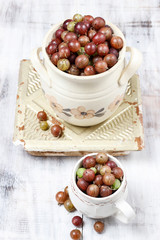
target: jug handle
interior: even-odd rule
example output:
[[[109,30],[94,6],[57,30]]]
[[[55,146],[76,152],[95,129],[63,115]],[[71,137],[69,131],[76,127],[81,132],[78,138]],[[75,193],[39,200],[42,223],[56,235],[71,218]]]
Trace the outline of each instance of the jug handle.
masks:
[[[121,86],[128,82],[128,80],[132,77],[139,67],[141,65],[142,61],[142,54],[139,50],[135,49],[137,48],[129,47],[130,46],[126,47],[126,52],[130,52],[131,55],[130,58],[129,62],[122,72],[122,73],[118,81],[118,84]]]
[[[41,60],[39,55],[42,50],[42,48],[40,47],[38,48],[36,48],[32,51],[31,56],[31,62],[33,66],[36,70],[45,83],[48,85],[50,84],[50,88],[51,86],[51,81],[49,77],[46,69],[43,63],[42,64],[42,60]]]
[[[130,221],[135,217],[135,213],[131,206],[124,200],[120,200],[116,202],[115,205],[118,211],[114,214],[114,217],[118,219],[120,221],[124,223],[128,223]]]

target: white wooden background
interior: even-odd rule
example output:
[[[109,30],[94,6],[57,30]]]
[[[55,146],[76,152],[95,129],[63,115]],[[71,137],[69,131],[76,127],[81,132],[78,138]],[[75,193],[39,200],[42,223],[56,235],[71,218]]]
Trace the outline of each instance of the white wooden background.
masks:
[[[118,240],[132,239],[141,240],[147,239],[155,240],[159,239],[160,235],[160,159],[159,155],[160,143],[160,57],[160,0],[136,0],[132,1],[126,0],[87,0],[78,1],[64,0],[0,0],[0,240],[66,240],[70,239],[69,233],[74,228],[71,223],[71,219],[77,212],[71,214],[67,213],[63,207],[58,207],[54,197],[56,192],[64,188],[68,183],[70,176],[71,170],[78,158],[74,157],[53,157],[43,158],[33,157],[29,155],[19,147],[15,147],[12,142],[15,108],[19,63],[21,59],[30,57],[30,53],[33,48],[41,45],[44,34],[49,30],[50,26],[64,19],[72,17],[74,13],[91,14],[95,16],[101,16],[118,25],[124,33],[126,37],[128,45],[136,47],[142,51],[144,57],[143,64],[139,72],[141,80],[145,134],[145,149],[141,152],[134,152],[127,156],[119,158],[125,166],[127,172],[129,189],[128,201],[132,205],[136,212],[136,217],[134,221],[127,225],[122,224],[111,217],[105,220],[105,229],[104,234],[98,235],[93,229],[94,220],[88,219],[84,217],[83,240],[90,240],[107,239]]]

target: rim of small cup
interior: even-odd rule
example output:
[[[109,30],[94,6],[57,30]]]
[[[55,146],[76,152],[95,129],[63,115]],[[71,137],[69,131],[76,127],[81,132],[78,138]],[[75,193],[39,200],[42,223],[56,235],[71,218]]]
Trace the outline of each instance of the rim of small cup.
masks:
[[[112,156],[107,153],[106,154],[108,155],[109,159],[113,160],[117,165],[119,167],[123,170],[123,179],[121,183],[121,185],[117,191],[106,197],[102,197],[96,198],[98,197],[92,197],[88,195],[81,190],[79,188],[76,183],[76,173],[79,167],[78,167],[81,162],[82,164],[83,159],[89,156],[95,156],[99,153],[90,153],[92,154],[88,154],[79,159],[77,163],[75,165],[72,172],[72,178],[74,186],[76,190],[76,191],[89,200],[95,200],[101,202],[101,201],[110,200],[114,198],[116,198],[116,197],[121,191],[124,186],[125,188],[126,180],[126,176],[125,171],[123,167],[123,166],[118,159]]]
[[[126,49],[126,41],[124,36],[120,29],[115,25],[110,22],[107,21],[106,24],[110,26],[112,28],[115,33],[116,30],[116,36],[120,36],[123,40],[123,47],[120,51],[118,61],[113,67],[106,71],[105,72],[89,76],[77,76],[70,74],[69,74],[58,69],[51,61],[46,51],[46,48],[51,40],[56,31],[63,23],[63,22],[60,23],[55,25],[49,30],[45,36],[43,41],[42,48],[43,56],[45,60],[49,65],[51,69],[57,72],[57,74],[61,75],[61,76],[66,78],[66,77],[73,80],[78,80],[82,81],[91,80],[104,77],[116,70],[123,60],[125,55]],[[118,31],[118,35],[117,33]]]

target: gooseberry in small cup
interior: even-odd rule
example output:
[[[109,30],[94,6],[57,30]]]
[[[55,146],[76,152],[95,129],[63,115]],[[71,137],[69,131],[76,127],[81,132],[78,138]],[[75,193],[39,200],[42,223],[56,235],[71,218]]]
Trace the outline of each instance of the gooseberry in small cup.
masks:
[[[103,168],[100,169],[100,173],[102,176],[106,174],[104,173],[111,173],[111,168],[109,166],[105,165],[101,167]]]
[[[115,179],[115,181],[111,187],[113,190],[116,190],[120,187],[121,183],[119,179]]]
[[[83,176],[84,180],[88,182],[92,182],[95,178],[95,172],[91,169],[86,169],[83,174]]]
[[[119,167],[114,167],[116,168],[113,168],[112,172],[117,179],[118,179],[122,178],[124,173],[123,174],[123,170]]]
[[[94,182],[94,184],[98,185],[96,186],[101,186],[103,183],[103,176],[101,175],[96,175]]]
[[[97,173],[100,174],[100,171],[103,166],[102,164],[96,164],[95,167],[97,169]]]
[[[112,194],[112,190],[109,186],[103,185],[100,187],[100,196],[103,197],[107,197],[111,195]]]
[[[113,185],[115,181],[115,177],[114,174],[109,173],[105,173],[103,176],[103,183],[108,186],[109,186]]]
[[[107,165],[112,169],[117,167],[117,165],[114,161],[110,160],[108,160],[106,164]]]
[[[99,193],[99,187],[98,186],[94,184],[90,184],[87,189],[86,191],[87,195],[88,195],[92,197],[98,197]]]
[[[86,169],[81,167],[80,169],[79,167],[76,173],[79,178],[82,178],[83,176],[83,174]]]
[[[87,155],[80,160],[78,166],[76,170],[75,181],[76,188],[83,192],[81,193],[95,198],[97,197],[102,198],[115,194],[116,191],[119,191],[123,182],[124,174],[124,172],[119,164],[106,153],[100,152],[101,153]],[[110,163],[109,166],[107,165],[108,161]],[[99,166],[99,170],[98,172],[97,166]],[[112,170],[111,167],[115,167]],[[115,173],[117,175],[114,175],[114,171]]]
[[[95,167],[96,163],[96,159],[95,158],[91,156],[87,156],[87,157],[83,159],[82,164],[84,168],[88,168]]]
[[[89,168],[94,171],[95,174],[97,174],[97,169],[94,167]]]
[[[97,153],[93,153],[84,156],[77,162],[74,168],[72,173],[72,177],[69,186],[69,196],[72,202],[75,207],[81,214],[85,214],[89,217],[98,219],[99,218],[104,218],[112,215],[117,216],[115,215],[119,213],[118,209],[122,209],[119,207],[120,202],[127,204],[125,201],[127,194],[125,174],[123,167],[119,161],[114,157],[108,154],[107,155],[109,159],[108,161],[113,161],[118,167],[122,169],[123,173],[123,177],[119,179],[115,178],[112,172],[108,174],[112,176],[109,179],[109,185],[105,185],[108,184],[108,177],[100,175],[97,171],[95,174],[95,179],[91,182],[87,182],[83,177],[83,173],[87,170],[91,169],[85,169],[82,164],[83,164],[83,160],[89,157],[96,159]],[[130,208],[131,217],[135,215],[131,207],[128,204],[128,209]],[[76,172],[79,172],[76,170],[83,168],[83,169],[80,173],[80,179]],[[122,210],[124,216],[128,210]],[[108,167],[105,162],[102,166]]]
[[[96,157],[96,162],[100,164],[104,164],[107,163],[108,159],[108,155],[105,153],[101,152],[97,154]]]
[[[83,191],[86,191],[88,186],[89,186],[89,183],[82,178],[80,178],[79,180],[78,178],[77,185],[79,188],[80,189]]]

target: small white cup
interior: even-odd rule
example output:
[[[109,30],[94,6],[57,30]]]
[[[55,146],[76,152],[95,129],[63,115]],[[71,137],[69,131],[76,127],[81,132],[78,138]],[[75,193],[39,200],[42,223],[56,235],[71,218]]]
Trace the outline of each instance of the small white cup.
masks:
[[[134,218],[135,214],[133,209],[132,208],[125,200],[127,196],[127,186],[126,175],[123,167],[119,161],[114,157],[108,154],[110,160],[112,160],[122,169],[124,173],[123,180],[120,187],[116,192],[111,195],[107,197],[99,198],[91,197],[86,194],[79,189],[76,183],[76,172],[78,168],[82,166],[82,160],[88,156],[96,156],[97,153],[93,153],[84,156],[77,162],[73,170],[70,183],[69,184],[69,195],[72,202],[76,209],[81,213],[85,215],[90,218],[94,218],[99,219],[108,217],[112,215],[119,220],[124,223],[128,223],[130,220]]]

